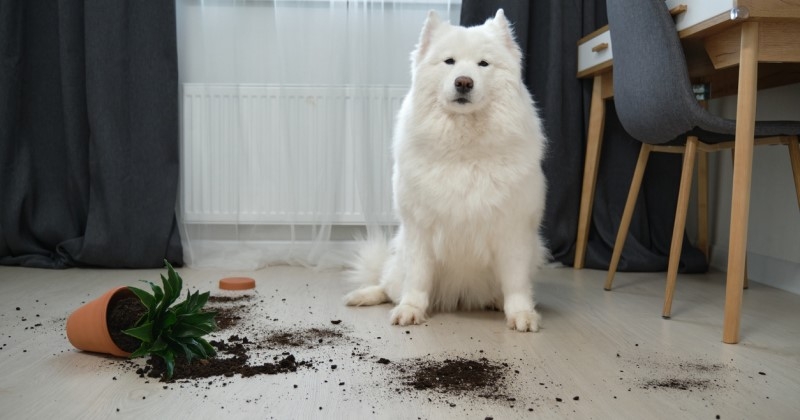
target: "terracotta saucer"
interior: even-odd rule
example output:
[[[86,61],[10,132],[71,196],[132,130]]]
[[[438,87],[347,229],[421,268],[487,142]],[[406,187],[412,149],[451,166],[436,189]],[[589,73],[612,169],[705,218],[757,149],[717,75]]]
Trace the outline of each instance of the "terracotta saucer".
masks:
[[[242,290],[251,289],[255,288],[255,281],[253,278],[245,277],[227,277],[229,278],[224,278],[219,281],[219,285],[220,289],[229,290]]]

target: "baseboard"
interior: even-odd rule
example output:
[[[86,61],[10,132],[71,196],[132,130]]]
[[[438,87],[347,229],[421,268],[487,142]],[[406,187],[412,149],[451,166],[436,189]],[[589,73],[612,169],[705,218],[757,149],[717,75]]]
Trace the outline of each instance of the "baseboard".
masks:
[[[748,279],[753,281],[783,290],[800,295],[800,263],[780,259],[769,256],[747,252],[747,259]],[[727,271],[728,252],[727,247],[713,247],[711,251],[711,266],[725,272]]]

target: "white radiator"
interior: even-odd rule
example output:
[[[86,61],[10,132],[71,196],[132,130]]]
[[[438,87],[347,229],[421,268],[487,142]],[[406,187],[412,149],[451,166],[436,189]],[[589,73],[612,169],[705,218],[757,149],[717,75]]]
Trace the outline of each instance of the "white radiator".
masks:
[[[308,223],[359,224],[369,221],[387,223],[393,220],[391,205],[391,135],[395,117],[407,88],[400,87],[340,87],[200,84],[185,83],[182,94],[182,174],[180,207],[185,222],[201,224],[231,223],[264,224]]]

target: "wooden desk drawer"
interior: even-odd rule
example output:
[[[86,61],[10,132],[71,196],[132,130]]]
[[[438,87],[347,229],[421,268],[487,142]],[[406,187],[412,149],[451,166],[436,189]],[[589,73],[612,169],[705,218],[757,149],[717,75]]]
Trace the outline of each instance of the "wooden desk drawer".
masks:
[[[685,6],[685,10],[675,14],[676,29],[680,32],[681,36],[690,36],[714,24],[717,17],[724,20],[730,19],[730,10],[736,7],[735,0],[664,0],[670,10],[675,10],[680,6]],[[595,75],[612,65],[612,51],[610,35],[607,25],[581,39],[578,44],[578,78]]]
[[[612,52],[610,35],[607,25],[580,40],[578,46],[578,78],[595,74],[604,68],[611,66]]]
[[[702,23],[710,20],[720,15],[730,16],[730,10],[736,7],[734,0],[666,0],[667,7],[672,10],[681,5],[686,5],[686,10],[674,16],[676,28],[679,32],[690,28],[698,30],[703,27]]]

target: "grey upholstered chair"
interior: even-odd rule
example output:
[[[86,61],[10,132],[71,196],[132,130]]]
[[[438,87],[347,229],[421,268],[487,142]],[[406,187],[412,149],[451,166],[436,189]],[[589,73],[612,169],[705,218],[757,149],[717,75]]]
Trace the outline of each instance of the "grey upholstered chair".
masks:
[[[669,319],[681,251],[693,171],[696,155],[733,147],[736,127],[735,121],[721,118],[710,113],[699,104],[692,90],[685,57],[674,22],[664,0],[606,0],[613,56],[614,103],[620,121],[627,132],[642,143],[641,149],[616,241],[605,287],[610,290],[631,220],[650,151],[684,153],[683,166],[670,253],[663,316]],[[800,148],[797,136],[800,132],[800,122],[756,122],[754,143],[759,144],[785,144],[789,146],[796,189],[800,206]],[[701,170],[698,182],[700,194],[698,208],[704,212],[707,207],[707,173]],[[699,228],[701,237],[707,238],[707,223],[701,214]],[[708,254],[706,240],[697,245]]]

